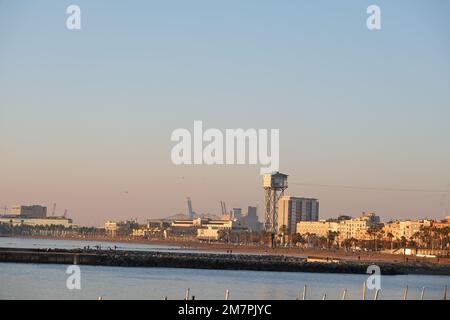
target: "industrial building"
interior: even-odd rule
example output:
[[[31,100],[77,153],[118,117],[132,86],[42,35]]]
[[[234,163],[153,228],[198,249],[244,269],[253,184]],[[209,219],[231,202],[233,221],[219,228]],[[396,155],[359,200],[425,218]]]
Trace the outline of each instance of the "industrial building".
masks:
[[[47,226],[56,225],[66,227],[78,227],[73,223],[72,219],[67,218],[64,216],[55,216],[47,217],[47,207],[42,206],[38,205],[14,205],[8,214],[2,215],[0,217],[0,223],[11,224],[9,225],[18,226],[24,225],[29,226]]]
[[[73,223],[72,219],[62,217],[34,218],[29,218],[17,216],[0,216],[0,223],[11,224],[9,225],[18,226],[24,225],[29,226],[48,226],[55,225],[62,226],[66,228],[71,227],[79,227]]]
[[[15,205],[11,208],[10,215],[15,216],[19,216],[25,218],[46,218],[47,214],[47,208],[39,205],[32,205],[28,206],[22,205]]]

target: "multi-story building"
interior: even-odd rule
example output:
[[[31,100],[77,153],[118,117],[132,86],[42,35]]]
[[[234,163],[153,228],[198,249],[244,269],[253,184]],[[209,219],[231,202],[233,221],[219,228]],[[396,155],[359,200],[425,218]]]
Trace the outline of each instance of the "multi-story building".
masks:
[[[278,216],[278,229],[283,235],[288,235],[296,233],[296,226],[298,222],[303,221],[319,221],[319,203],[317,199],[309,198],[303,198],[288,196],[282,196],[279,201]]]
[[[104,226],[106,233],[111,236],[127,236],[132,234],[133,233],[133,229],[137,229],[138,225],[136,221],[107,221]]]
[[[4,223],[9,224],[15,226],[50,226],[55,225],[66,227],[78,227],[72,220],[62,216],[47,217],[47,207],[36,205],[24,206],[26,205],[14,205],[10,210],[9,214],[0,216],[0,223]]]
[[[11,209],[11,210],[10,214],[14,216],[19,216],[25,218],[46,218],[47,214],[47,208],[39,205],[32,205],[28,206],[22,205],[14,205]]]
[[[216,229],[221,229],[228,230],[233,228],[237,224],[232,220],[213,220],[206,218],[198,218],[196,219],[178,220],[174,220],[171,224],[171,228],[206,228],[210,227]]]
[[[361,217],[353,219],[348,219],[349,217],[324,221],[299,221],[296,226],[297,233],[303,235],[307,234],[319,236],[327,236],[329,232],[337,232],[339,235],[339,239],[342,240],[353,238],[361,240],[367,239],[368,235],[367,231],[372,227],[380,226],[380,218],[373,213],[368,213],[370,214],[363,213]]]
[[[369,240],[369,236],[368,232],[370,228],[381,227],[380,218],[373,213],[367,213],[363,212],[360,218],[350,219],[341,220],[339,224],[338,230],[340,239],[349,239],[354,238],[360,240]]]
[[[15,226],[19,226],[23,225],[28,226],[49,226],[53,225],[56,226],[71,227],[75,228],[79,226],[73,223],[72,219],[61,217],[34,218],[30,218],[19,216],[11,215],[9,216],[0,216],[0,223],[9,224]]]
[[[242,227],[247,229],[250,231],[260,231],[262,228],[262,224],[258,219],[257,212],[257,208],[255,207],[249,206],[247,211],[242,218]]]
[[[403,221],[393,221],[386,224],[384,228],[385,235],[386,237],[389,233],[393,235],[393,239],[400,239],[403,237],[407,239],[407,240],[412,239],[415,235],[417,233],[424,227],[430,227],[434,222],[430,220],[405,220]]]
[[[220,229],[216,229],[208,227],[209,228],[205,228],[197,229],[197,239],[202,240],[209,240],[216,241],[220,240],[223,236],[225,231]]]
[[[304,235],[308,234],[311,235],[315,235],[319,237],[326,237],[330,231],[338,232],[339,222],[335,221],[326,221],[322,220],[320,221],[302,221],[297,223],[297,233]]]
[[[230,213],[231,219],[233,219],[240,220],[242,217],[242,209],[240,208],[233,208]]]
[[[415,235],[417,233],[424,227],[430,227],[431,225],[431,221],[427,220],[420,220],[416,221],[410,220],[406,220],[408,221],[401,221],[400,224],[400,237],[404,236],[407,239],[412,239]]]
[[[435,221],[432,223],[433,227],[436,227],[438,229],[449,227],[450,227],[450,216],[448,216],[443,220],[439,221]]]

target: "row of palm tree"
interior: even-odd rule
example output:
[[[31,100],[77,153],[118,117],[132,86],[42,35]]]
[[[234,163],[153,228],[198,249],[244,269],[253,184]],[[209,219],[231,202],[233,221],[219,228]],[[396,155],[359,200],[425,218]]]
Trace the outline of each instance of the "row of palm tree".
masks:
[[[0,235],[5,236],[12,236],[16,235],[29,236],[56,236],[71,235],[92,236],[96,236],[104,234],[104,229],[101,229],[93,227],[71,227],[73,226],[66,227],[62,225],[48,225],[32,226],[23,224],[17,225],[10,223],[0,223]]]
[[[418,247],[422,247],[434,249],[436,248],[443,249],[450,245],[450,227],[438,228],[434,226],[421,226],[420,230],[412,235],[411,240],[415,241]]]

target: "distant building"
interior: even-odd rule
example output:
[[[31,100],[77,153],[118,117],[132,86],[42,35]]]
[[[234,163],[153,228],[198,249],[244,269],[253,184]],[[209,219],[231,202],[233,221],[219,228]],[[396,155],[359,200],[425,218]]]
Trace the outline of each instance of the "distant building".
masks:
[[[433,227],[435,227],[439,229],[442,228],[450,227],[450,218],[448,215],[444,220],[438,221],[434,221],[433,223]]]
[[[211,228],[202,229],[200,228],[201,229],[197,229],[197,239],[202,240],[214,241],[218,241],[223,237],[225,233],[224,230]]]
[[[259,222],[259,220],[257,214],[257,208],[255,207],[249,206],[246,213],[242,218],[242,228],[246,228],[250,231],[258,231],[262,230],[263,223]]]
[[[205,218],[198,218],[196,219],[176,220],[171,223],[171,228],[209,228],[225,230],[230,230],[237,225],[233,220],[213,220]]]
[[[28,206],[22,205],[16,205],[11,208],[11,210],[10,214],[14,216],[19,216],[25,218],[46,218],[47,214],[47,208],[39,205],[32,205]]]
[[[0,215],[0,223],[9,224],[15,226],[48,226],[55,225],[66,227],[78,227],[72,220],[65,217],[47,217],[47,208],[43,206],[37,205],[13,205],[8,215]]]
[[[352,238],[360,240],[365,240],[369,238],[367,232],[369,228],[381,226],[380,222],[380,218],[373,213],[364,213],[358,218],[347,219],[347,217],[338,219],[330,219],[326,221],[299,221],[296,226],[297,233],[304,235],[315,235],[319,237],[326,237],[329,232],[336,232],[340,240],[350,239]]]
[[[360,240],[371,240],[367,232],[371,228],[382,227],[379,216],[375,215],[375,213],[365,213],[364,211],[360,217],[348,220],[340,220],[338,229],[339,233],[339,237],[341,240],[354,238]]]
[[[104,226],[107,235],[114,236],[112,237],[119,236],[127,236],[132,234],[134,228],[135,230],[138,226],[137,222],[132,220],[128,220],[126,221],[118,221],[120,222],[112,221],[107,221]]]
[[[394,221],[387,223],[384,227],[385,236],[392,233],[393,239],[400,239],[403,237],[409,240],[413,238],[416,233],[420,231],[424,227],[429,227],[433,225],[433,221],[429,220],[406,220],[402,221]]]
[[[303,198],[288,196],[282,196],[279,201],[278,218],[278,227],[279,231],[285,235],[296,234],[296,226],[298,222],[303,221],[319,221],[319,203],[317,199],[311,198]]]
[[[230,215],[232,220],[233,219],[240,220],[242,217],[242,209],[240,208],[234,208],[232,209]]]
[[[62,226],[67,228],[70,227],[79,227],[73,223],[72,219],[68,219],[63,217],[57,217],[51,218],[53,217],[43,218],[29,218],[20,216],[10,215],[8,216],[0,216],[0,223],[11,224],[9,225],[18,226],[24,225],[27,226],[52,226],[50,225],[58,226]]]
[[[296,228],[298,233],[302,235],[314,235],[318,237],[326,237],[329,232],[338,232],[339,228],[339,222],[335,221],[325,221],[304,221],[298,222]]]

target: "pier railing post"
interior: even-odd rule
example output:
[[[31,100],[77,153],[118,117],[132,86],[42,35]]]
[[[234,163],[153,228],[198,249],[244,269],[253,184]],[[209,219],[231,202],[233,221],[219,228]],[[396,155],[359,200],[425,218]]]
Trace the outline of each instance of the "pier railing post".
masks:
[[[347,289],[344,289],[343,291],[341,300],[345,300],[346,298],[347,293]]]
[[[363,282],[363,287],[362,300],[366,300],[366,289],[367,289],[366,285],[366,281]]]
[[[425,288],[426,287],[422,287],[421,296],[421,300],[424,300]]]
[[[302,300],[306,300],[307,286],[308,285],[304,285],[303,295],[302,296]]]
[[[374,300],[378,300],[379,293],[380,289],[376,289],[374,297]]]

